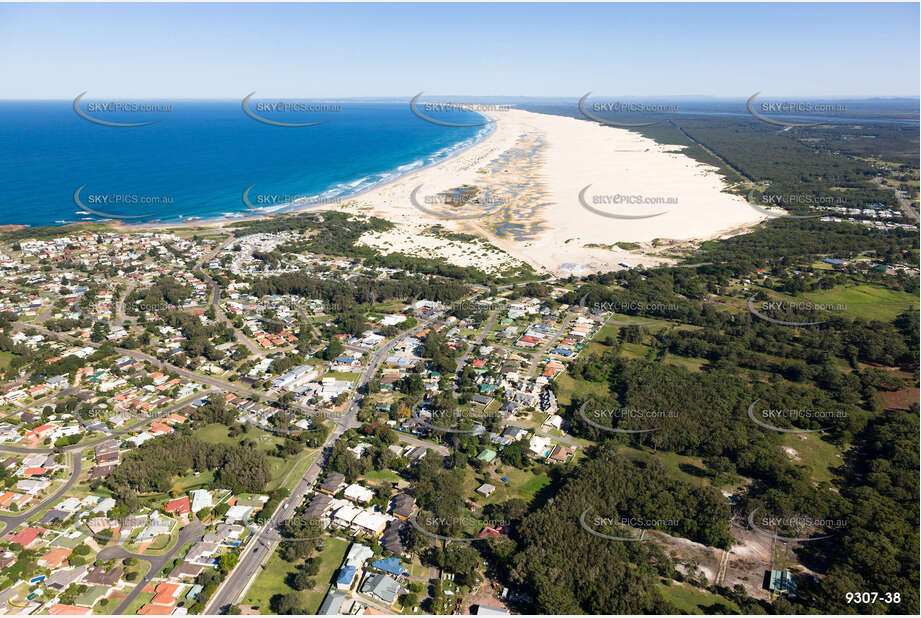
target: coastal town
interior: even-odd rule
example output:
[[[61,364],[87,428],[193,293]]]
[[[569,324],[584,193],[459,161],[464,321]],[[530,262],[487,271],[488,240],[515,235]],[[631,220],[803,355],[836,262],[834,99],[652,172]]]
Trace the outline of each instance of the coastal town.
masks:
[[[125,613],[147,615],[217,612],[230,605],[248,613],[293,602],[271,574],[290,552],[304,561],[293,576],[294,589],[311,591],[303,613],[359,613],[368,608],[386,613],[480,609],[478,613],[496,613],[513,592],[490,579],[486,563],[436,567],[420,560],[442,530],[421,518],[417,482],[431,483],[445,456],[467,468],[456,534],[472,542],[508,534],[501,507],[530,499],[549,481],[548,468],[570,465],[586,442],[568,434],[551,385],[600,330],[605,317],[585,307],[556,300],[575,289],[571,284],[541,284],[539,297],[521,293],[518,286],[464,286],[447,299],[433,276],[397,268],[370,269],[358,259],[302,252],[278,254],[278,247],[298,240],[293,232],[204,237],[142,231],[65,234],[45,240],[23,240],[2,248],[0,296],[4,361],[0,430],[4,490],[0,495],[2,603],[4,613]],[[346,310],[322,296],[262,293],[255,280],[304,273],[335,286],[371,276],[375,281],[419,283],[421,292],[406,302],[388,299]],[[148,460],[163,449],[174,451],[178,467],[169,474]],[[223,452],[210,465],[183,451],[209,445]],[[232,460],[238,455],[259,472],[258,478]]]
[[[919,0],[891,2],[359,2],[348,0],[257,2],[0,0],[0,170],[0,616],[88,616],[782,616],[921,615],[921,176]]]
[[[622,267],[618,278],[556,279],[524,267],[487,278],[474,268],[394,254],[366,253],[360,239],[388,228],[380,219],[326,212],[200,228],[67,230],[36,234],[14,230],[0,248],[0,453],[4,454],[0,471],[0,613],[81,614],[506,614],[528,609],[537,599],[496,567],[522,518],[555,481],[575,472],[609,430],[584,416],[593,363],[618,348],[636,357],[662,355],[655,341],[690,319],[681,305],[640,302],[648,271]],[[672,554],[691,578],[733,581],[755,599],[792,595],[797,575],[773,562],[736,565],[731,552],[713,547],[714,573],[700,555]],[[772,273],[778,281],[828,276],[917,281],[917,268],[867,257],[851,260],[826,257],[807,268]],[[744,299],[771,278],[759,269],[729,279],[705,302],[748,317]],[[745,486],[732,474],[722,481],[725,508],[738,503]],[[468,238],[436,228],[429,232],[462,244]],[[772,581],[763,589],[750,575],[770,572]],[[604,301],[611,288],[627,295]],[[678,538],[662,534],[664,547]]]

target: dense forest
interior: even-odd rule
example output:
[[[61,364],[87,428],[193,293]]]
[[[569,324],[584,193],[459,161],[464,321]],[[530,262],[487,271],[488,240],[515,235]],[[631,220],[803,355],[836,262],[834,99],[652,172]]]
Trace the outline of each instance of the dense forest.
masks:
[[[147,441],[126,456],[122,462],[105,481],[117,498],[120,509],[127,513],[133,512],[138,507],[138,495],[167,492],[171,489],[175,478],[186,473],[214,471],[214,488],[222,488],[240,492],[258,492],[262,490],[270,478],[267,462],[260,452],[242,446],[206,443],[190,436],[175,433]]]

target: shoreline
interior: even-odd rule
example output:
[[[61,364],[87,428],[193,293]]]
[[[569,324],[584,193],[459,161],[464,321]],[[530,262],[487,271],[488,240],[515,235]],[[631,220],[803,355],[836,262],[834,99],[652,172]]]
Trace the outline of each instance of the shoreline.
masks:
[[[482,137],[472,136],[471,143],[443,158],[423,165],[418,168],[396,176],[386,182],[370,186],[344,198],[337,198],[331,203],[314,204],[268,213],[241,214],[251,212],[244,209],[239,217],[203,218],[192,221],[183,221],[164,223],[142,223],[134,224],[114,220],[110,222],[101,220],[96,222],[90,221],[82,223],[108,223],[129,229],[153,229],[199,227],[213,228],[242,221],[253,221],[275,217],[301,214],[309,210],[338,210],[351,201],[382,188],[444,164],[462,155],[471,149],[489,140],[496,130],[496,120],[483,112],[475,112],[493,122],[483,126],[490,128]],[[280,205],[280,209],[295,204],[295,201]],[[81,225],[80,221],[66,225]]]
[[[443,158],[335,201],[303,204],[277,213],[242,211],[238,217],[133,224],[116,221],[79,222],[69,225],[103,224],[120,231],[162,231],[192,229],[225,229],[239,222],[250,222],[316,211],[333,211],[384,218],[395,226],[394,234],[360,239],[361,243],[379,250],[470,264],[471,246],[437,246],[430,242],[411,242],[438,226],[446,231],[473,234],[538,272],[559,276],[582,275],[634,267],[674,264],[677,254],[704,241],[741,235],[768,217],[750,208],[743,197],[724,192],[729,182],[716,168],[687,157],[682,145],[661,143],[628,129],[606,126],[587,120],[511,108],[501,113],[478,113],[490,122],[464,147]],[[475,186],[477,198],[460,205],[443,204],[434,210],[424,209],[410,197],[416,192],[428,198],[463,186]],[[611,203],[598,200],[612,195],[674,200],[647,205],[631,202]],[[493,260],[480,252],[484,265]],[[621,249],[626,242],[640,248]]]

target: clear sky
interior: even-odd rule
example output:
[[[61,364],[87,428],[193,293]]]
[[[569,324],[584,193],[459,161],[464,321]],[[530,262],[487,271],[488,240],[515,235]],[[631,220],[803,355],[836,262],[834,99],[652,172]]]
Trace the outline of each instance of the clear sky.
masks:
[[[746,97],[759,90],[767,96],[919,96],[919,4],[828,4],[428,4],[194,4],[0,5],[0,81],[3,99],[69,99],[86,90],[89,97],[200,98],[239,98],[255,90],[259,97],[300,97],[411,96],[418,92],[463,95],[580,96],[585,93],[626,96],[687,95]]]

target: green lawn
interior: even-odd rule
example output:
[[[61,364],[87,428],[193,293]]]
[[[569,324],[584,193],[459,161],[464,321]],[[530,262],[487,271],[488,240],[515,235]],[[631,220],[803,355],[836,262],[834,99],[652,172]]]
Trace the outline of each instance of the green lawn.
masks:
[[[284,594],[294,591],[285,582],[288,573],[295,570],[293,565],[283,560],[276,551],[269,559],[264,566],[248,591],[242,603],[243,605],[256,606],[261,614],[270,614],[269,601],[276,594]]]
[[[819,434],[811,434],[784,434],[784,446],[793,449],[796,453],[796,459],[790,458],[794,464],[806,466],[811,472],[812,478],[815,482],[830,481],[838,475],[833,471],[844,463],[838,448],[834,445],[822,439]]]
[[[338,570],[345,556],[350,543],[346,540],[334,537],[329,537],[324,542],[324,549],[319,555],[321,559],[320,569],[316,579],[317,585],[314,590],[305,591],[305,607],[309,614],[316,614],[325,597],[334,575]]]
[[[9,365],[13,357],[12,353],[4,351],[0,351],[0,371],[5,370]]]
[[[243,605],[256,606],[260,614],[272,614],[268,604],[273,595],[295,592],[285,583],[288,574],[296,571],[295,564],[284,561],[276,552],[269,559],[253,583],[242,602]],[[334,574],[341,564],[349,545],[349,541],[333,537],[326,537],[324,541],[324,550],[319,554],[321,561],[320,570],[317,576],[315,589],[299,593],[304,601],[303,607],[310,613],[316,613],[326,594]]]
[[[607,384],[601,383],[597,383],[574,379],[567,373],[563,373],[556,378],[559,388],[557,396],[560,406],[565,407],[572,404],[573,399],[578,399],[586,396],[590,394],[595,394],[601,397],[605,397],[610,393]]]
[[[503,502],[513,498],[519,498],[529,503],[538,491],[551,482],[550,476],[543,474],[536,474],[530,471],[526,471],[507,465],[500,464],[490,467],[482,474],[467,474],[464,480],[464,491],[465,495],[472,497],[477,504],[483,505]],[[495,486],[496,490],[488,498],[474,492],[483,482],[484,476],[488,477],[485,481]],[[506,476],[509,480],[508,486],[499,479]]]
[[[672,585],[658,584],[657,588],[661,593],[664,599],[674,605],[681,613],[694,614],[702,614],[725,613],[723,612],[715,612],[709,608],[715,604],[720,604],[729,608],[732,613],[739,613],[739,608],[735,603],[718,595],[691,586],[683,583],[673,581]]]
[[[401,477],[391,470],[373,470],[361,475],[361,478],[365,479],[372,483],[378,484],[383,483],[391,483],[389,482],[397,483],[403,480]]]
[[[697,486],[712,485],[712,479],[704,475],[708,470],[700,458],[685,456],[665,451],[654,452],[650,449],[639,449],[626,446],[619,446],[617,451],[632,461],[641,461],[647,463],[657,460],[674,479]],[[747,482],[743,477],[734,477],[730,484],[734,486],[743,484]]]
[[[893,290],[880,286],[868,284],[835,288],[830,290],[820,290],[803,294],[802,297],[814,303],[829,304],[840,304],[845,305],[844,313],[859,318],[890,321],[898,315],[913,306],[917,308],[919,304],[917,295],[906,292]],[[834,314],[841,313],[835,309]]]
[[[663,362],[669,363],[683,367],[691,371],[700,371],[702,366],[706,363],[705,359],[684,357],[668,353],[665,357]]]
[[[354,382],[358,380],[362,373],[359,372],[350,372],[332,371],[328,372],[321,377],[326,378],[333,378],[339,380],[343,380],[350,381]]]
[[[268,485],[266,489],[270,491],[280,487],[284,487],[291,491],[303,476],[314,460],[319,451],[318,449],[305,449],[293,459],[285,459],[274,457],[268,458],[270,463],[270,470],[272,473],[272,480]]]
[[[228,428],[224,425],[219,423],[211,423],[198,428],[194,431],[193,436],[205,442],[216,444],[239,445],[241,441],[254,442],[257,449],[266,455],[269,470],[272,480],[267,487],[267,491],[274,489],[281,485],[288,486],[301,477],[292,471],[295,467],[303,475],[316,453],[316,449],[306,449],[293,458],[282,458],[274,456],[277,446],[284,442],[284,438],[251,426],[248,431],[235,437],[230,437]],[[210,481],[210,478],[205,478],[208,473],[202,473],[198,478],[185,477],[176,485],[185,490]]]
[[[151,601],[156,594],[153,592],[141,592],[129,606],[125,611],[125,615],[135,615],[139,609]],[[116,607],[120,601],[116,601],[115,603]]]

